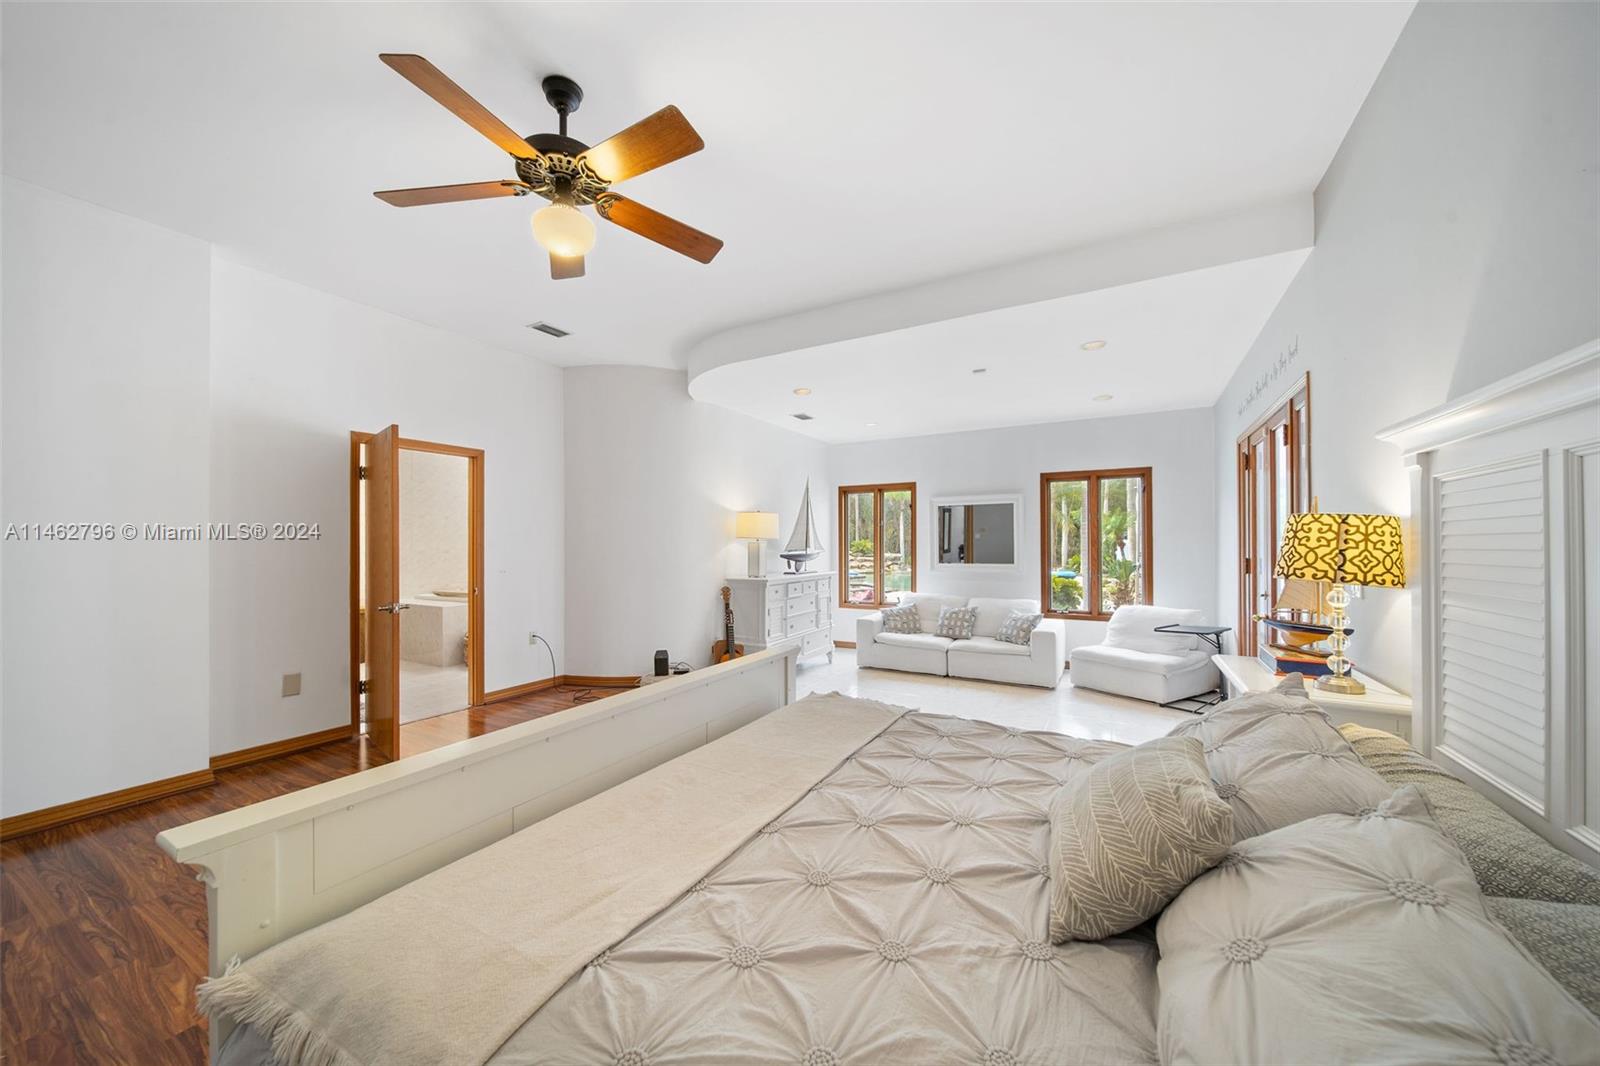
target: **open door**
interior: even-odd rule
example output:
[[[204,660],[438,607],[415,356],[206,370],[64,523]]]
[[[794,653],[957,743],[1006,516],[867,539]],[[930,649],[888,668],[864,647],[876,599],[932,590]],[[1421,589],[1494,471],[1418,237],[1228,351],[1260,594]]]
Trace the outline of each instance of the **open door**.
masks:
[[[399,428],[393,425],[372,436],[366,444],[365,471],[366,490],[365,555],[367,602],[367,677],[366,714],[369,745],[390,762],[399,758],[400,627],[399,562]]]

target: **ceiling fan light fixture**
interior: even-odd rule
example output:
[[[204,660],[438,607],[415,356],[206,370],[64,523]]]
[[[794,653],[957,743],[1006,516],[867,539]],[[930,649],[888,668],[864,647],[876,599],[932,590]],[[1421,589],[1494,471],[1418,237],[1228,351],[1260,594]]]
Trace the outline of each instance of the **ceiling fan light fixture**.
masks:
[[[574,206],[563,203],[553,203],[533,213],[531,222],[534,238],[552,255],[567,258],[586,256],[593,248],[596,240],[596,229],[593,223]]]

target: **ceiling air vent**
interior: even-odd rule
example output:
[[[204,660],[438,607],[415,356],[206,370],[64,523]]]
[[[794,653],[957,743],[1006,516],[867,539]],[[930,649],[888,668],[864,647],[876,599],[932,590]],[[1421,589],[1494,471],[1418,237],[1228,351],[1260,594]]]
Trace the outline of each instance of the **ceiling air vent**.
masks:
[[[813,417],[807,413],[802,412],[792,414],[792,417],[801,421],[808,421],[813,420]]]
[[[569,332],[546,322],[542,321],[528,324],[527,328],[540,332],[555,338],[563,338],[569,335]]]

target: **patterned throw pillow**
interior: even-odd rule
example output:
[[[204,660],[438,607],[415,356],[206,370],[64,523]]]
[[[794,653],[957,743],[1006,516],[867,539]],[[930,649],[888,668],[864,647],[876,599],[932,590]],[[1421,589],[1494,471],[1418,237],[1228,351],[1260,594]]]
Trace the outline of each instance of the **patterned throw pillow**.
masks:
[[[996,639],[1000,641],[1020,645],[1030,644],[1032,632],[1042,621],[1042,614],[1022,611],[1013,611],[997,630]]]
[[[921,632],[920,614],[917,607],[913,602],[895,607],[884,609],[881,613],[883,628],[884,633],[913,634]]]
[[[1167,736],[1118,753],[1094,764],[1086,774],[1061,789],[1050,807],[1049,865],[1051,872],[1050,940],[1059,943],[1074,939],[1097,940],[1131,929],[1155,915],[1192,880],[1224,858],[1234,838],[1233,811],[1213,789],[1200,741]]]
[[[977,614],[977,607],[942,607],[936,629],[936,635],[951,639],[970,639],[973,635]]]

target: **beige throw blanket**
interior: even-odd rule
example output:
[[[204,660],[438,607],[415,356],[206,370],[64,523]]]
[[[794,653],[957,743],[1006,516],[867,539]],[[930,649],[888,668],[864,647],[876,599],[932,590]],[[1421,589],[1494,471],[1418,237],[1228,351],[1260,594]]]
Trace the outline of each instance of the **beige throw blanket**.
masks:
[[[251,1024],[270,1040],[279,1062],[325,1066],[361,1064],[481,1064],[588,961],[665,907],[906,711],[902,708],[830,695],[809,697],[525,829],[349,913],[265,951],[200,986],[200,1009]]]

